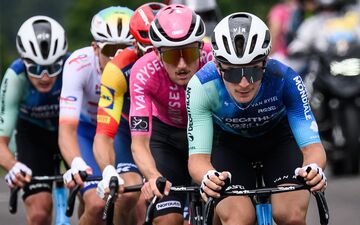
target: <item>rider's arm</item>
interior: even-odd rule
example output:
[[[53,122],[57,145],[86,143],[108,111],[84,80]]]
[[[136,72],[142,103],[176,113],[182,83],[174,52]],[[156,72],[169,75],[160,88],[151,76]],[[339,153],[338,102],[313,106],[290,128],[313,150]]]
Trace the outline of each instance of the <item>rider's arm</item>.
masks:
[[[155,162],[150,150],[150,136],[144,135],[132,135],[132,142],[131,146],[132,152],[134,159],[135,162],[141,172],[148,180],[151,178],[156,178],[160,176],[161,176],[160,172],[157,170]]]
[[[212,114],[211,109],[206,91],[196,76],[194,76],[190,81],[187,87],[187,100],[186,100],[188,112],[188,125],[187,130],[189,146],[189,157],[188,166],[189,172],[191,176],[195,181],[195,182],[200,184],[203,177],[208,171],[214,169],[211,163],[210,159],[212,147],[213,139],[213,125]]]
[[[318,131],[318,127],[314,116],[311,110],[310,105],[304,83],[302,81],[301,77],[292,70],[288,68],[285,83],[283,96],[289,122],[290,126],[295,138],[298,145],[301,148],[304,155],[304,165],[307,165],[307,163],[316,163],[324,169],[326,160],[324,148],[323,149]],[[312,162],[311,160],[317,160]]]
[[[59,128],[59,146],[63,157],[68,164],[69,165],[71,165],[72,161],[75,157],[81,157],[80,150],[77,139],[77,123],[61,123],[60,121]]]
[[[94,142],[94,152],[95,158],[101,170],[103,170],[108,165],[114,165],[115,161],[114,138],[117,132],[120,121],[124,100],[124,96],[128,89],[126,80],[122,71],[111,61],[105,66],[101,80],[101,88],[100,99],[98,104],[97,119],[97,127]]]
[[[285,78],[284,90],[283,97],[285,106],[286,106],[289,123],[293,134],[299,147],[300,147],[303,155],[303,163],[302,168],[295,170],[295,174],[299,175],[304,178],[308,185],[312,186],[311,191],[320,190],[326,188],[326,178],[323,172],[326,164],[326,156],[325,151],[322,145],[318,131],[318,127],[314,116],[311,110],[305,86],[300,77],[293,70],[288,69]],[[306,171],[309,166],[311,168],[310,173]]]
[[[16,160],[8,147],[8,144],[10,139],[9,137],[1,136],[0,139],[0,164],[5,170],[9,171],[17,161]]]
[[[10,67],[6,72],[2,81],[0,92],[0,166],[4,167],[8,171],[12,168],[17,161],[11,152],[8,146],[11,135],[14,130],[18,114],[19,107],[20,101],[22,96],[26,81],[24,74],[18,74]],[[12,65],[16,68],[20,66],[19,62]]]
[[[75,157],[80,157],[80,149],[78,144],[77,135],[77,131],[80,115],[80,110],[82,106],[83,92],[83,86],[85,82],[85,73],[78,72],[78,67],[77,62],[73,58],[73,54],[66,62],[63,69],[63,77],[61,94],[60,101],[59,129],[59,145],[61,153],[68,165],[71,165],[72,161]]]
[[[315,144],[310,144],[301,148],[303,155],[303,165],[308,165],[312,163],[315,163],[324,170],[326,166],[326,156],[324,148],[322,144],[320,143],[313,143]]]

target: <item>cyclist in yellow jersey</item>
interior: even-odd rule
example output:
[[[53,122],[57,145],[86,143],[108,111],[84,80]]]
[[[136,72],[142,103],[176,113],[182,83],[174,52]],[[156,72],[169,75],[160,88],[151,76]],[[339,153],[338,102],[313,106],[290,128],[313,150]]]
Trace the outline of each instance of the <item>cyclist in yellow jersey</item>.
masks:
[[[94,144],[94,154],[97,162],[100,168],[103,172],[103,180],[98,184],[97,191],[98,195],[103,199],[109,191],[108,187],[110,178],[119,173],[124,182],[125,186],[138,184],[142,182],[142,177],[134,162],[131,152],[131,138],[128,119],[130,100],[128,88],[130,70],[137,59],[147,52],[152,50],[152,46],[148,36],[149,27],[156,14],[165,4],[155,3],[145,3],[136,10],[130,20],[130,31],[136,40],[132,47],[125,49],[111,60],[105,67],[102,75],[100,97],[97,115],[97,126]],[[126,193],[119,198],[119,209],[116,213],[127,217],[130,224],[142,224],[145,213],[145,208],[144,201],[140,201],[137,208],[138,212],[137,219],[134,213],[128,215],[129,209],[134,209],[140,194],[138,193]],[[127,196],[125,204],[123,200],[123,196]],[[126,210],[121,209],[126,207]]]

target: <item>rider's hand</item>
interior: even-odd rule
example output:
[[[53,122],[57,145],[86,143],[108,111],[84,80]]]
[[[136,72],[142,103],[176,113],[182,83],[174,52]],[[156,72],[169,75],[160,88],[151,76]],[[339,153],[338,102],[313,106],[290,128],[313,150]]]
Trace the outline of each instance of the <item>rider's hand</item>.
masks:
[[[303,177],[307,185],[311,186],[310,192],[311,191],[316,191],[320,190],[323,191],[326,189],[327,183],[327,179],[321,167],[320,167],[315,163],[311,163],[311,164],[301,167],[302,168],[299,167],[295,169],[295,175],[298,176]]]
[[[161,198],[164,196],[162,195],[168,195],[172,184],[167,179],[166,182],[163,194],[158,190],[156,183],[158,177],[153,177],[148,180],[148,181],[144,183],[143,187],[141,188],[142,194],[143,192],[144,197],[147,201],[151,201],[154,196]]]
[[[71,168],[67,171],[64,173],[63,178],[65,184],[68,188],[72,188],[76,185],[75,184],[83,185],[83,182],[79,174],[79,171],[85,171],[87,175],[92,175],[92,169],[87,165],[83,159],[79,157],[75,157],[72,162],[71,164]]]
[[[124,181],[119,175],[116,170],[112,165],[107,165],[103,171],[102,176],[102,180],[98,183],[96,191],[97,194],[100,198],[105,200],[105,196],[109,194],[109,184],[111,177],[115,176],[116,178],[117,176],[118,180],[119,187],[123,186],[124,182]],[[122,192],[121,190],[120,188],[120,192]]]
[[[203,199],[207,202],[209,197],[219,198],[220,196],[220,192],[225,184],[225,181],[228,177],[231,181],[231,176],[230,172],[225,171],[221,173],[215,170],[209,170],[203,177],[200,188],[200,193]]]
[[[19,187],[24,187],[25,184],[31,181],[32,171],[32,170],[25,165],[19,162],[18,162],[14,164],[14,165],[5,176],[5,179],[7,183],[10,187],[18,186]]]

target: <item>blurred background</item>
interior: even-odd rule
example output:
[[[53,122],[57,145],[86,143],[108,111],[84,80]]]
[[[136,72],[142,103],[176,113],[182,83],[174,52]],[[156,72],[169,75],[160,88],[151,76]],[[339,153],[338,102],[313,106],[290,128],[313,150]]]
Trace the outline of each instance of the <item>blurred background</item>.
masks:
[[[139,0],[38,0],[0,0],[0,81],[7,68],[15,59],[19,57],[16,49],[15,40],[17,32],[21,24],[31,16],[40,15],[50,16],[62,24],[66,31],[69,44],[69,51],[73,51],[79,48],[90,45],[92,38],[90,32],[90,23],[93,16],[99,11],[107,7],[117,5],[122,6],[126,6],[134,10],[139,6],[148,1]],[[359,167],[358,165],[356,173],[346,174],[338,174],[339,176],[335,176],[327,169],[329,184],[327,192],[327,198],[331,213],[331,220],[330,224],[336,225],[345,222],[350,225],[356,225],[360,224],[360,194],[359,196],[360,184]],[[217,0],[217,4],[213,5],[209,3],[215,1],[201,0],[196,1],[203,3],[198,6],[198,12],[207,23],[207,29],[211,32],[217,21],[233,12],[242,11],[250,12],[257,15],[268,23],[273,37],[276,37],[275,31],[276,25],[270,23],[269,17],[274,17],[274,23],[283,22],[285,19],[277,17],[276,9],[282,9],[286,6],[274,7],[277,3],[292,4],[297,0]],[[0,169],[0,217],[2,220],[0,224],[22,224],[24,220],[24,213],[22,204],[19,204],[19,212],[16,216],[8,214],[7,207],[9,193],[3,178],[4,172]],[[309,211],[308,224],[318,224],[318,216],[313,201]],[[311,5],[309,11],[304,13],[300,20],[295,20],[295,22],[300,22],[304,19],[311,16]],[[273,43],[273,56],[276,57],[276,40],[280,40],[280,38],[274,38]],[[159,1],[153,0],[156,2],[181,2],[187,0],[167,0]],[[359,99],[358,110],[360,107],[360,99],[358,94],[355,99]],[[312,2],[312,0],[298,0],[303,2]],[[356,113],[355,117],[360,118],[360,113]],[[286,31],[293,35],[294,30]],[[284,35],[285,31],[281,31],[279,35]],[[73,216],[74,224],[78,221]],[[358,135],[360,132],[351,130]],[[356,0],[359,6],[360,0]],[[360,18],[358,13],[356,18]],[[299,24],[293,27],[297,28]],[[359,138],[357,143],[359,147]],[[272,11],[272,7],[276,8]],[[330,127],[334,127],[332,123]]]
[[[67,34],[69,45],[69,50],[74,51],[75,49],[89,45],[91,41],[90,24],[92,16],[102,9],[114,5],[126,6],[134,10],[142,4],[150,1],[140,0],[60,0],[11,0],[0,0],[0,73],[2,77],[6,69],[12,61],[18,57],[15,42],[16,34],[21,24],[28,18],[35,15],[44,15],[52,17],[63,25]],[[244,0],[240,1],[228,0],[218,0],[218,13],[225,15],[238,11],[248,11],[259,15],[260,17],[265,18],[269,9],[278,0],[270,0],[266,1],[260,0]],[[154,2],[169,2],[167,1],[158,1],[154,0]]]

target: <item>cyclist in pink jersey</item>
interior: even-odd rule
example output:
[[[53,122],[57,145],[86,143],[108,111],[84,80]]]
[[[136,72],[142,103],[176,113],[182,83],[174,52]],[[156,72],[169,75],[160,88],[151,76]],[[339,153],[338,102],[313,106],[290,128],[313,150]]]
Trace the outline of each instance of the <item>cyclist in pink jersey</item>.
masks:
[[[203,44],[202,40],[205,35],[205,26],[201,18],[186,6],[179,4],[172,4],[160,10],[151,24],[149,34],[151,42],[156,50],[146,54],[135,63],[131,71],[130,80],[130,94],[131,98],[130,115],[130,126],[132,137],[132,151],[134,159],[140,170],[147,180],[142,190],[145,198],[149,200],[155,195],[162,198],[154,207],[153,218],[154,224],[183,224],[182,214],[186,196],[169,193],[170,185],[188,185],[192,182],[187,169],[188,156],[186,132],[187,120],[185,97],[185,88],[190,79],[207,61],[212,60],[211,47],[207,44]],[[168,179],[163,195],[156,187],[156,179],[162,176]]]

